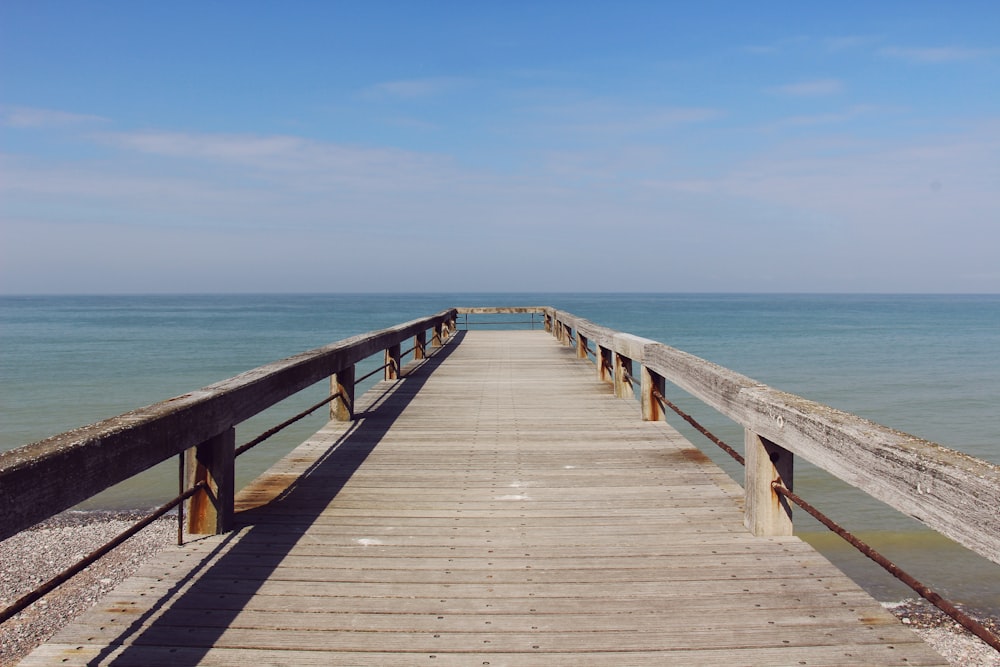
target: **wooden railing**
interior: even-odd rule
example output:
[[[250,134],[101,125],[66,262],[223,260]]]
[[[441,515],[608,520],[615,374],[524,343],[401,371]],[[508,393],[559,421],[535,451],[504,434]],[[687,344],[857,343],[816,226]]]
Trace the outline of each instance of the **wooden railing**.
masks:
[[[799,456],[996,563],[1000,561],[1000,467],[798,396],[776,390],[730,370],[652,340],[606,328],[549,306],[510,308],[460,308],[347,339],[272,363],[183,395],[0,454],[0,540],[76,504],[125,479],[187,450],[191,481],[205,480],[209,489],[192,500],[191,532],[222,532],[232,520],[235,425],[328,376],[331,383],[331,419],[352,419],[356,363],[382,351],[385,355],[385,378],[398,377],[402,342],[412,338],[414,357],[423,358],[429,330],[436,347],[455,329],[458,314],[539,314],[546,329],[567,346],[574,339],[578,358],[595,354],[597,377],[613,385],[616,396],[634,397],[630,378],[638,378],[642,419],[665,419],[656,395],[670,382],[744,427],[746,482],[746,524],[757,535],[790,534],[791,512],[771,484],[777,479],[792,488],[794,456]]]
[[[225,532],[230,526],[233,514],[235,431],[236,425],[329,376],[331,384],[331,419],[352,419],[355,388],[355,364],[384,350],[386,379],[398,378],[402,342],[413,338],[414,359],[424,359],[429,331],[432,347],[439,347],[455,328],[456,312],[453,308],[429,317],[353,337],[265,365],[198,390],[0,454],[0,540],[77,504],[115,484],[187,450],[190,482],[206,481],[206,488],[190,500],[189,531],[195,533]]]
[[[612,330],[560,310],[545,309],[546,329],[567,346],[574,340],[578,358],[589,358],[588,349],[595,357],[598,378],[614,385],[615,396],[634,397],[629,377],[640,378],[639,394],[643,420],[665,419],[656,397],[668,381],[744,427],[746,526],[756,535],[783,535],[792,533],[791,510],[771,484],[779,478],[786,488],[792,489],[794,456],[798,456],[996,563],[1000,563],[1000,466],[996,465],[787,392],[783,392],[728,369],[650,339]],[[632,366],[642,365],[637,375]]]

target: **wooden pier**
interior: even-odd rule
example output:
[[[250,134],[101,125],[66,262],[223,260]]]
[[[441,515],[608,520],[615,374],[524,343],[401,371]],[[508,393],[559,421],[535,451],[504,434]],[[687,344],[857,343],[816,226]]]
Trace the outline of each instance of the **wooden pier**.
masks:
[[[231,532],[192,539],[182,547],[170,548],[22,663],[32,665],[491,665],[943,665],[948,663],[798,537],[783,535],[755,536],[744,526],[744,491],[665,421],[644,419],[635,400],[623,401],[555,327],[553,337],[542,331],[458,331],[430,359],[422,357],[355,400],[343,401],[354,419],[332,421],[236,496]],[[400,346],[387,345],[390,372]]]

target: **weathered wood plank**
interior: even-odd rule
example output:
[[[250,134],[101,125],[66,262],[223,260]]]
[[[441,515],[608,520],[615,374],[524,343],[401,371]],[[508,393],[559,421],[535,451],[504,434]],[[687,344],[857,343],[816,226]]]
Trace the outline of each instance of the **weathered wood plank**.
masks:
[[[118,646],[106,651],[89,646],[51,644],[43,647],[22,664],[26,666],[58,664],[114,665],[118,667],[172,667],[197,664],[213,667],[267,667],[347,665],[362,667],[383,667],[387,665],[426,665],[432,661],[435,666],[502,665],[514,667],[578,667],[582,665],[601,667],[682,665],[686,667],[716,667],[720,664],[772,665],[804,663],[816,667],[840,667],[846,664],[878,665],[887,667],[908,665],[939,666],[943,663],[931,656],[908,657],[894,645],[851,644],[838,646],[822,646],[693,650],[622,651],[617,649],[588,652],[582,650],[559,653],[549,651],[515,652],[484,650],[462,653],[406,653],[378,651],[331,654],[304,648],[273,651],[254,649],[187,648],[174,646]]]
[[[759,436],[764,437],[995,562],[1000,564],[1000,466],[972,457],[934,443],[794,395],[777,390],[738,373],[663,344],[603,327],[564,311],[551,310],[546,314],[558,329],[570,328],[602,349],[626,357],[696,397]]]
[[[8,537],[170,457],[209,440],[267,408],[330,375],[418,333],[453,318],[453,309],[425,318],[357,336],[277,361],[194,391],[0,454],[0,540]]]
[[[686,664],[945,664],[927,646],[807,545],[793,537],[753,538],[742,525],[742,491],[664,422],[643,422],[637,405],[616,398],[570,350],[538,332],[474,332],[401,382],[381,383],[357,401],[355,424],[332,422],[239,496],[238,531],[169,549],[110,594],[90,616],[67,628],[23,664],[416,664],[601,665]]]

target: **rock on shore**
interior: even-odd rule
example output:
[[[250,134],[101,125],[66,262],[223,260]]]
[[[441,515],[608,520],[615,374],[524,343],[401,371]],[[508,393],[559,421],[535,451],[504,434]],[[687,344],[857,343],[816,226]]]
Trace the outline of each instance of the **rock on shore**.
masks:
[[[0,667],[13,665],[79,614],[88,609],[164,546],[176,543],[176,518],[165,518],[155,522],[78,575],[0,626]],[[122,512],[67,512],[0,542],[0,607],[5,607],[123,532],[144,516],[140,513]]]

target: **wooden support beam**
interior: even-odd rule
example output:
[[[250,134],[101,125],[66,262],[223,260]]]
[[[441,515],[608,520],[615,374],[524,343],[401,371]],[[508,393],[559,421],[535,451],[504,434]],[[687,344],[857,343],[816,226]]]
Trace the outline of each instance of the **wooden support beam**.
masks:
[[[353,417],[353,411],[355,391],[355,365],[352,364],[331,376],[331,394],[340,393],[330,404],[330,419],[338,421],[351,421]]]
[[[207,487],[190,498],[188,502],[188,531],[192,534],[221,534],[231,529],[234,515],[235,479],[235,428],[231,427],[223,433],[189,450],[186,456],[189,486],[205,481]]]
[[[608,367],[612,365],[611,358],[612,351],[598,344],[596,346],[596,355],[597,377],[601,382],[610,383],[614,382]]]
[[[414,360],[421,360],[426,358],[426,330],[415,333],[414,340]]]
[[[385,362],[386,366],[384,370],[384,380],[394,380],[399,379],[400,374],[401,354],[401,344],[395,344],[385,350]]]
[[[588,359],[587,348],[588,339],[578,330],[577,333],[577,358],[584,359]]]
[[[614,369],[614,392],[616,397],[621,398],[634,398],[634,393],[628,378],[632,373],[633,364],[631,358],[616,353],[613,355]]]
[[[794,457],[792,453],[748,429],[745,429],[745,525],[755,536],[788,536],[793,534],[792,511],[786,499],[775,492],[772,487],[772,482],[780,479],[787,489],[792,490]]]
[[[432,348],[438,348],[442,347],[443,343],[443,325],[439,323],[434,325],[432,339]]]
[[[661,395],[665,395],[665,379],[660,375],[651,371],[643,364],[641,372],[641,384],[640,397],[643,421],[666,421],[665,413],[659,401],[654,395],[655,391]]]

